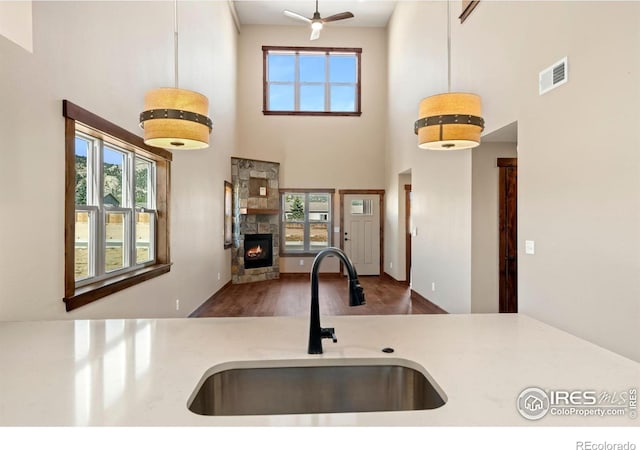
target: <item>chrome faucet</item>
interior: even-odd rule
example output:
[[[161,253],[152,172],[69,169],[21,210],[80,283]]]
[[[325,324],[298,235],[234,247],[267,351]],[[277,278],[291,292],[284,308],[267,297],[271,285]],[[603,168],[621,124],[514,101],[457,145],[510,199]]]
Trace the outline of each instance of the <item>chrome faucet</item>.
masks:
[[[314,259],[311,271],[311,299],[310,326],[308,350],[308,354],[323,354],[322,341],[323,338],[331,338],[335,344],[337,339],[334,328],[321,328],[320,322],[319,305],[319,297],[318,274],[320,264],[323,258],[329,255],[334,255],[340,258],[345,265],[349,275],[349,306],[356,306],[365,304],[365,298],[363,289],[359,283],[358,276],[355,268],[349,258],[341,249],[333,247],[329,247],[320,251]]]

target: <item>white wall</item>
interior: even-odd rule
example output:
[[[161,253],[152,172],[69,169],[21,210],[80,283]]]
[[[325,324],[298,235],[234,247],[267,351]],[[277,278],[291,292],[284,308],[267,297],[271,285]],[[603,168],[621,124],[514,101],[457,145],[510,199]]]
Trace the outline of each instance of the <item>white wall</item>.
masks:
[[[410,168],[412,172],[412,219],[418,235],[412,238],[412,288],[449,312],[470,312],[471,228],[471,151],[447,152],[431,152],[417,149],[417,139],[413,132],[413,124],[417,117],[419,99],[447,90],[446,55],[446,2],[399,2],[388,27],[389,81],[387,97],[389,106],[386,173],[388,196],[399,196],[397,175]],[[394,233],[385,243],[385,268],[392,262],[395,267],[405,267],[401,260],[405,256],[391,250],[401,247],[399,233]],[[386,227],[391,227],[398,211],[388,207]],[[432,291],[432,282],[436,289]]]
[[[21,0],[23,1],[0,1],[0,35],[5,37],[10,40],[19,45],[29,52],[33,51],[32,14],[32,1]]]
[[[234,156],[281,163],[280,188],[325,188],[342,189],[379,189],[384,187],[384,160],[386,116],[386,74],[387,60],[385,31],[381,28],[356,28],[327,26],[319,40],[310,43],[308,27],[303,26],[242,26],[239,41],[238,150]],[[263,46],[362,47],[361,65],[362,115],[358,117],[266,116],[262,114]],[[286,272],[308,272],[313,258],[281,258],[281,271]],[[323,271],[337,271],[339,266],[336,261],[328,260],[322,264]],[[334,226],[339,226],[337,194],[334,203]],[[339,246],[340,233],[334,233],[334,245]],[[305,266],[299,266],[299,259],[305,260]]]
[[[507,142],[483,142],[479,147],[473,150],[472,157],[472,262],[471,285],[471,312],[478,313],[499,313],[499,169],[497,165],[497,158],[517,158],[516,144]]]
[[[519,259],[519,303],[520,311],[629,357],[640,360],[640,227],[640,138],[637,133],[640,111],[635,107],[640,101],[640,84],[636,81],[640,68],[640,4],[636,2],[481,2],[462,26],[452,13],[452,90],[475,92],[482,95],[486,134],[518,120],[519,196],[519,254],[524,255],[524,240],[536,240],[536,255],[527,255]],[[389,26],[389,100],[389,126],[387,188],[396,184],[397,173],[411,167],[419,235],[414,244],[414,278],[431,283],[441,266],[453,272],[457,287],[447,283],[433,294],[429,285],[414,283],[414,289],[451,312],[470,311],[470,247],[471,221],[471,157],[462,152],[449,156],[419,152],[407,124],[414,122],[420,98],[447,88],[441,77],[432,77],[435,66],[446,74],[442,58],[446,55],[446,4],[427,2],[400,2]],[[569,83],[541,97],[537,91],[537,73],[564,56],[569,56]],[[428,234],[444,240],[436,249]],[[452,10],[457,11],[460,3],[452,3]],[[446,169],[451,177],[441,176]]]
[[[34,53],[28,53],[0,36],[0,87],[3,106],[0,110],[0,134],[3,140],[0,179],[3,194],[0,198],[2,215],[0,235],[0,320],[71,319],[82,318],[186,316],[230,279],[229,251],[223,250],[223,181],[230,178],[230,156],[236,148],[236,31],[226,2],[180,2],[180,87],[199,91],[208,96],[214,127],[210,150],[175,153],[172,167],[171,218],[171,272],[68,313],[63,305],[64,247],[64,122],[62,115],[62,100],[67,99],[139,135],[138,119],[145,91],[157,87],[173,85],[173,4],[169,2],[128,2],[36,2],[33,6]],[[180,298],[181,310],[176,312],[174,301]]]

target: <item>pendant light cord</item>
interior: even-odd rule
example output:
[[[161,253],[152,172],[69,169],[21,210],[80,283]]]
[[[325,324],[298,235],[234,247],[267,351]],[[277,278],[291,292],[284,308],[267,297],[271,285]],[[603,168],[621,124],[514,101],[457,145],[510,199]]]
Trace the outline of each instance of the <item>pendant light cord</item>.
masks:
[[[449,94],[451,91],[451,42],[450,19],[450,0],[447,0],[447,69],[448,73],[447,78],[448,87],[447,89]]]
[[[174,74],[175,86],[176,90],[179,86],[178,75],[179,72],[178,67],[178,13],[177,0],[174,0]]]

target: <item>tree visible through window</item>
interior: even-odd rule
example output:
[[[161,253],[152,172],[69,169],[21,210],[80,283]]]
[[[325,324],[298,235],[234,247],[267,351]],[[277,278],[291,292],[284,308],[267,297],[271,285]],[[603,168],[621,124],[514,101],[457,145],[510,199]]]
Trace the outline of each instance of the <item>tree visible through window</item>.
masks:
[[[278,47],[263,47],[264,67],[264,103],[263,110],[264,114],[335,115],[360,115],[360,61],[361,49]]]

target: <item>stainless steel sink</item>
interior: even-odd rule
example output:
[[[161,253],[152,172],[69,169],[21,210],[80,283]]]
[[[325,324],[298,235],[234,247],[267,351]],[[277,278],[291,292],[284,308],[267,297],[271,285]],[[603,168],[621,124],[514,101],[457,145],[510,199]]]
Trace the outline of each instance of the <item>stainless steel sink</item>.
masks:
[[[319,366],[317,361],[302,360],[275,367],[242,367],[214,368],[207,371],[188,402],[188,409],[197,414],[223,416],[328,413],[423,410],[439,408],[445,404],[446,396],[435,382],[429,380],[425,370],[414,364],[404,364],[398,360],[391,362],[387,360],[380,364],[370,361],[359,363],[353,360],[338,360],[334,363],[325,361]]]

